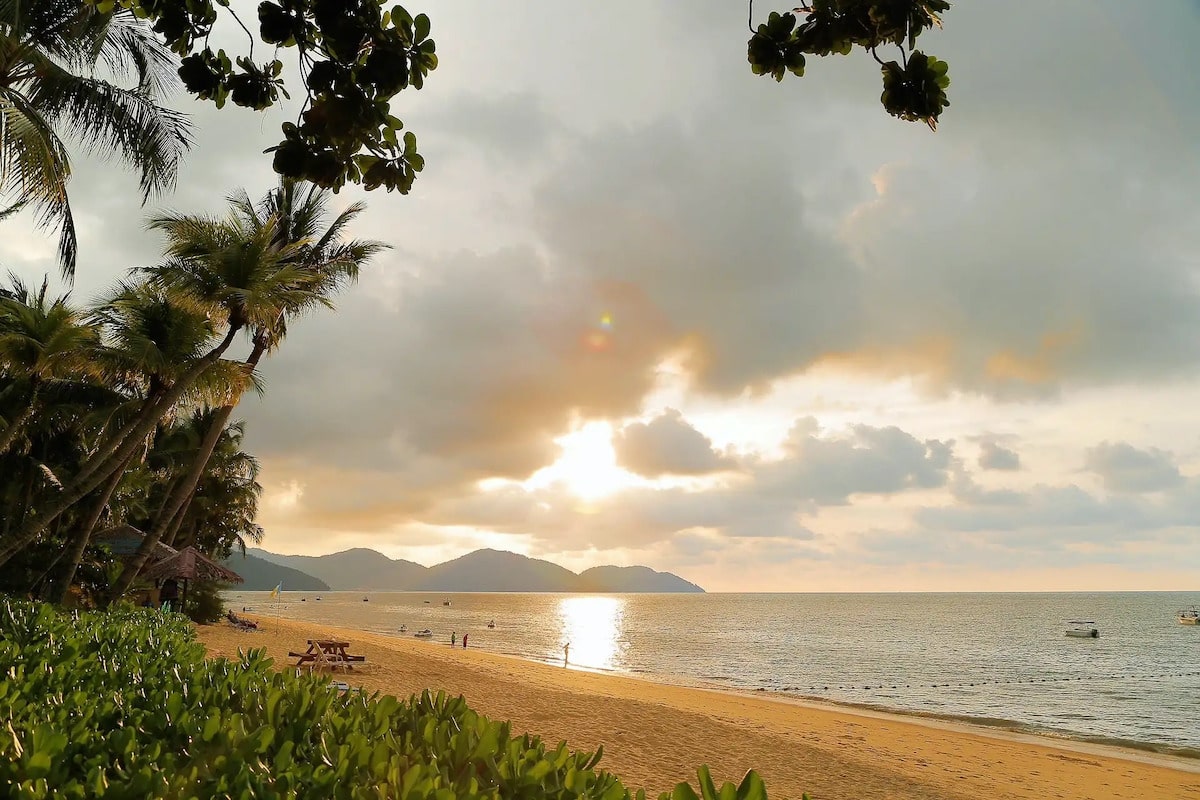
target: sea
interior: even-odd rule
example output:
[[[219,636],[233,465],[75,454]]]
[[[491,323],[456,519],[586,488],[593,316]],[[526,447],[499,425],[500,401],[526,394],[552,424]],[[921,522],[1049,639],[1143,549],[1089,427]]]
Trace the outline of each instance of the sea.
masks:
[[[1200,756],[1200,626],[1178,625],[1176,611],[1200,603],[1200,592],[1064,593],[744,594],[545,594],[495,593],[282,592],[273,601],[267,592],[226,592],[229,607],[406,638],[426,627],[435,633],[427,645],[445,647],[469,633],[469,647],[534,661],[562,664],[569,643],[568,666],[677,684],[805,699],[939,717],[1051,735]],[[1100,637],[1083,639],[1065,636],[1069,620],[1094,621]]]

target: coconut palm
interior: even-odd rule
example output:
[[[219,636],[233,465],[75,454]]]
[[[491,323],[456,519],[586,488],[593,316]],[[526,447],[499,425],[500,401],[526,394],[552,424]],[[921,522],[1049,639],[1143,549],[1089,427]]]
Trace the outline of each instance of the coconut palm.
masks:
[[[213,318],[222,319],[228,331],[225,342],[236,332],[270,330],[293,309],[305,309],[331,303],[321,292],[326,283],[313,278],[313,271],[305,266],[302,259],[308,243],[279,241],[277,219],[272,217],[260,226],[236,212],[222,219],[174,214],[153,219],[150,226],[167,234],[167,262],[144,270],[153,284],[169,292],[179,302]],[[156,524],[112,588],[113,597],[118,597],[130,587],[164,533],[179,505],[173,514],[169,507],[161,524]],[[248,380],[253,371],[243,370]],[[232,396],[225,404],[236,402]]]
[[[188,504],[172,525],[169,544],[177,547],[194,546],[223,558],[236,547],[244,553],[247,539],[258,544],[262,537],[262,529],[255,522],[262,489],[257,481],[259,466],[257,460],[243,450],[244,423],[236,422],[223,428],[202,476],[193,493],[193,502]]]
[[[94,153],[118,158],[139,172],[143,199],[173,187],[180,159],[191,143],[185,115],[160,105],[160,100],[175,82],[175,59],[144,22],[125,9],[103,14],[92,5],[74,0],[0,0],[0,193],[14,203],[7,211],[28,205],[37,213],[40,224],[60,230],[59,259],[64,275],[74,274],[77,247],[75,227],[66,187],[71,171],[65,137]],[[134,85],[130,89],[96,75],[100,73]]]
[[[49,383],[80,377],[91,371],[92,357],[98,343],[98,330],[88,323],[81,312],[68,304],[68,294],[52,300],[47,297],[48,281],[44,281],[38,293],[31,292],[14,275],[12,288],[7,297],[0,298],[0,366],[15,380],[8,390],[13,391],[18,383],[25,385],[24,407],[0,432],[0,454],[9,449],[27,424],[40,409],[43,391]]]
[[[220,358],[236,336],[238,328],[229,328],[219,342],[212,344],[217,331],[203,313],[178,305],[161,290],[123,283],[113,299],[97,312],[109,344],[102,359],[115,380],[129,386],[141,383],[146,392],[127,422],[113,430],[121,421],[115,416],[74,475],[64,482],[62,490],[34,514],[0,547],[0,566],[31,544],[51,523],[121,471],[161,422],[181,401],[194,397],[198,387],[203,387],[206,375],[221,370]]]
[[[270,324],[260,324],[251,331],[252,349],[243,366],[252,375],[263,355],[276,349],[286,335],[288,320],[319,304],[332,308],[331,296],[358,277],[361,267],[387,246],[381,242],[359,240],[343,241],[340,234],[366,208],[364,203],[354,203],[327,224],[329,193],[312,184],[284,180],[256,206],[244,193],[229,199],[249,230],[272,230],[275,248],[296,248],[301,292],[294,296]],[[195,493],[197,483],[219,435],[231,416],[239,397],[233,397],[218,413],[187,478],[179,482],[155,523],[153,532],[163,536]],[[183,224],[177,218],[164,218],[161,223],[173,229]]]

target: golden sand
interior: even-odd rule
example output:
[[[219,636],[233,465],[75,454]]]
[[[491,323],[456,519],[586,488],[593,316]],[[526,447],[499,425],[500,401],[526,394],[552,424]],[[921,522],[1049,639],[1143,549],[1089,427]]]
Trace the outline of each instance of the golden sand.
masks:
[[[198,627],[198,636],[213,656],[236,656],[239,649],[262,648],[281,666],[289,663],[288,650],[304,651],[308,638],[336,638],[351,642],[350,653],[365,655],[370,666],[336,679],[401,698],[430,687],[464,695],[473,709],[492,718],[512,720],[514,732],[532,732],[553,743],[566,739],[574,749],[605,748],[601,765],[619,775],[627,786],[659,792],[682,780],[695,780],[695,767],[707,762],[717,780],[736,780],[752,767],[765,779],[770,798],[800,798],[805,791],[818,800],[1035,798],[1039,800],[1200,799],[1200,762],[1152,753],[993,730],[968,725],[663,684],[536,663],[409,638],[395,638],[301,622],[252,617],[264,628],[256,632],[242,632],[227,624]]]

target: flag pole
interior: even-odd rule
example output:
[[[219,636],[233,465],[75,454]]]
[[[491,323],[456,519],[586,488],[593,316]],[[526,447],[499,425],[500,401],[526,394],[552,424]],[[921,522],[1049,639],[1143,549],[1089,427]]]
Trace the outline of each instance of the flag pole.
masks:
[[[277,585],[271,592],[270,596],[275,614],[276,624],[275,629],[277,638],[279,634],[279,625],[278,627],[279,616],[278,597],[282,588],[282,580]]]

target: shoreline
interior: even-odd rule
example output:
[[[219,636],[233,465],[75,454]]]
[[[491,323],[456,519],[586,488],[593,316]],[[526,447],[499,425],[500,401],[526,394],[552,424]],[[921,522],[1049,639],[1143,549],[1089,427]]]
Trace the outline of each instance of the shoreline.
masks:
[[[488,651],[468,650],[328,625],[254,616],[264,630],[247,634],[226,625],[200,626],[198,636],[213,656],[236,656],[237,649],[263,648],[284,669],[288,650],[303,649],[307,637],[334,635],[352,642],[351,652],[363,652],[375,667],[337,680],[404,698],[426,687],[464,695],[474,709],[492,718],[512,720],[514,732],[531,732],[553,742],[564,739],[580,750],[605,745],[604,765],[632,786],[665,791],[681,780],[695,780],[695,767],[708,762],[718,780],[737,780],[748,767],[761,771],[772,797],[798,797],[805,791],[818,798],[923,798],[955,800],[985,796],[1098,800],[1102,798],[1200,798],[1200,761],[1172,755],[939,719],[754,692],[677,685],[620,674],[573,669]]]
[[[752,689],[727,685],[690,676],[643,673],[570,665],[571,670],[606,676],[621,677],[655,684],[756,698],[763,700],[852,713],[877,714],[889,718],[964,726],[981,735],[996,733],[1019,735],[1036,742],[1046,741],[1072,743],[1129,752],[1130,758],[1140,752],[1180,760],[1186,769],[1193,761],[1195,771],[1200,772],[1200,748],[1156,742],[1090,735],[1051,727],[1039,727],[1011,719],[904,709],[878,704],[835,700],[820,696],[769,689]],[[479,648],[480,652],[528,663],[556,666],[555,661],[525,656],[518,653]],[[387,637],[392,634],[358,629],[346,629]]]
[[[1069,742],[1116,749],[1123,752],[1151,754],[1196,763],[1196,769],[1200,771],[1200,748],[1177,744],[1095,735],[1058,728],[1039,726],[1013,719],[900,708],[874,703],[837,700],[822,696],[769,688],[747,688],[687,675],[597,668],[571,664],[570,670],[603,676],[619,677],[661,685],[731,694],[831,710],[858,711],[887,715],[902,720],[940,722],[967,726],[983,735],[994,732],[1032,737],[1033,741]],[[523,663],[557,667],[559,660],[536,657],[512,651],[475,648],[475,652],[482,652]],[[327,626],[421,646],[437,646],[444,643],[421,640],[411,641],[409,637],[389,631],[339,626]],[[311,624],[306,620],[296,618],[277,618],[303,625]],[[260,619],[264,612],[252,609],[249,613]]]

